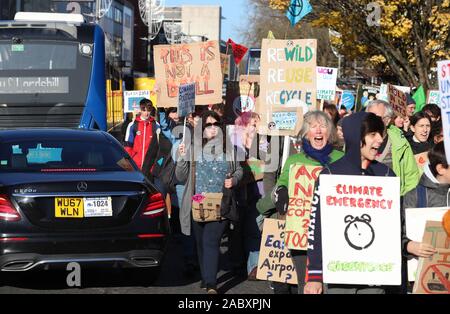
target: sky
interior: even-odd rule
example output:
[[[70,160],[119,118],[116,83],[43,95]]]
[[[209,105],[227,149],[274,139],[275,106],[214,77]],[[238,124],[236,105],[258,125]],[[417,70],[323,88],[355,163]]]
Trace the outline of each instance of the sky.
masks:
[[[238,42],[242,39],[240,35],[238,30],[240,26],[245,28],[246,22],[246,12],[248,8],[247,0],[166,0],[165,6],[197,5],[220,5],[222,8],[222,16],[226,19],[222,19],[221,39],[226,41],[228,38],[232,38],[234,41]]]

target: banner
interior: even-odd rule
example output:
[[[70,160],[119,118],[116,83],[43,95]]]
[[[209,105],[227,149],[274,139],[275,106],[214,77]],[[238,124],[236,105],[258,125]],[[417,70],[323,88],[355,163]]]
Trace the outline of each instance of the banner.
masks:
[[[439,98],[440,96],[439,105],[441,108],[441,112],[443,127],[444,139],[446,155],[447,162],[450,163],[450,60],[438,62],[438,68],[439,90]]]
[[[427,221],[422,242],[430,244],[438,250],[438,253],[433,255],[432,258],[420,258],[417,272],[418,274],[418,278],[415,282],[413,293],[416,294],[450,294],[450,283],[449,279],[450,267],[450,240],[442,226],[442,221]]]
[[[374,285],[401,285],[401,232],[400,209],[400,182],[398,177],[358,176],[334,175],[320,175],[320,193],[323,269],[324,283]],[[314,219],[313,212],[310,219]]]
[[[407,98],[405,93],[397,88],[390,84],[388,84],[388,91],[389,103],[392,105],[394,112],[396,116],[405,117],[407,116]]]
[[[222,79],[221,64],[218,41],[207,41],[197,43],[174,45],[158,45],[154,46],[154,54],[155,76],[160,90],[158,96],[158,102],[160,107],[177,107],[179,86],[191,83],[195,83],[196,89],[196,105],[204,105],[218,103],[222,102]]]
[[[405,217],[407,236],[410,239],[417,242],[422,242],[427,221],[442,221],[444,215],[448,209],[443,207],[436,207],[434,208],[409,208],[405,209]],[[417,272],[419,258],[415,257],[408,260],[408,281],[415,281]]]
[[[316,86],[317,82],[316,75],[316,65],[317,43],[316,39],[289,40],[277,40],[263,39],[262,43],[261,58],[261,91],[260,104],[258,112],[261,116],[266,116],[267,125],[271,123],[273,108],[288,107],[304,107],[304,114],[307,108],[312,108],[316,109]],[[291,131],[288,135],[298,135]]]
[[[336,88],[337,74],[338,69],[336,68],[321,67],[317,67],[317,99],[330,101],[334,101],[335,97]]]
[[[285,221],[274,219],[269,219],[265,218],[264,222],[258,264],[257,279],[294,284],[298,284],[297,275],[292,260],[291,255],[284,243],[285,225]]]
[[[140,107],[139,104],[141,100],[145,98],[150,99],[150,90],[137,90],[135,91],[125,91],[124,94],[124,111],[125,113],[137,111],[140,111]]]
[[[309,166],[292,164],[290,168],[289,174],[289,201],[288,210],[286,216],[286,221],[285,244],[289,249],[302,250],[307,250],[308,230],[310,218],[311,203],[314,191],[314,186],[317,179],[322,168],[321,166]]]
[[[191,84],[181,85],[179,88],[179,92],[178,113],[179,117],[185,117],[190,113],[194,112],[195,110],[195,85],[196,84],[192,83]]]

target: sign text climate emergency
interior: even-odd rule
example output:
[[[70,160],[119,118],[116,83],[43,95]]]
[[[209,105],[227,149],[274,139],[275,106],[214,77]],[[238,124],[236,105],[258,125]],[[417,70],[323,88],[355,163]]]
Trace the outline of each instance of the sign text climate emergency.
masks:
[[[379,186],[358,186],[343,184],[337,184],[335,188],[336,188],[336,194],[339,196],[332,196],[330,195],[326,196],[326,205],[331,206],[341,206],[354,208],[367,209],[372,209],[376,208],[383,209],[392,209],[393,201],[389,200],[383,199],[383,192],[384,188]]]

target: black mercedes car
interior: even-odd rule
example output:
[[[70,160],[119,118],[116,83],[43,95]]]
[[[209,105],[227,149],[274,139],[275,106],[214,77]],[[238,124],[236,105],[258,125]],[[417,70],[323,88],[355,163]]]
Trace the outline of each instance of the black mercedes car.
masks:
[[[90,130],[49,129],[0,130],[0,271],[17,272],[73,262],[86,263],[109,263],[129,268],[142,268],[159,267],[163,256],[169,231],[165,202],[161,193],[145,178],[117,140],[105,132]]]

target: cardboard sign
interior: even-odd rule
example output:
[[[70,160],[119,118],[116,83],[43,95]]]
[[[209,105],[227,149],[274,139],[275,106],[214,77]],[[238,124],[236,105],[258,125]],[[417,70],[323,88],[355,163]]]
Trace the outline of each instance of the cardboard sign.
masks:
[[[257,112],[262,116],[267,116],[266,122],[271,124],[272,114],[275,108],[286,107],[303,107],[316,109],[316,83],[317,85],[316,71],[317,40],[313,39],[295,40],[281,40],[263,39],[262,43],[261,58],[261,90],[260,105]],[[294,131],[285,132],[285,135],[296,135]]]
[[[401,232],[400,209],[400,182],[398,177],[327,175],[320,175],[320,193],[323,269],[324,283],[374,285],[401,285]],[[314,213],[311,213],[311,219],[314,219]]]
[[[257,279],[294,284],[298,284],[297,275],[292,260],[290,252],[284,244],[285,226],[286,222],[281,220],[273,219],[265,219],[263,229],[258,264]]]
[[[124,112],[128,113],[129,112],[140,111],[140,106],[139,104],[142,99],[150,99],[150,91],[148,90],[137,90],[135,91],[125,91],[124,94]]]
[[[336,83],[337,79],[337,75],[338,69],[336,68],[321,67],[317,67],[317,99],[331,101],[335,100]]]
[[[404,92],[398,89],[392,85],[388,83],[388,90],[389,102],[392,106],[395,114],[398,116],[402,117],[406,117],[407,115],[407,98]]]
[[[439,90],[428,90],[427,95],[427,99],[426,103],[429,104],[435,104],[439,105]]]
[[[317,179],[322,168],[321,166],[309,166],[292,164],[289,173],[289,201],[288,210],[286,216],[286,229],[285,244],[289,249],[302,250],[307,250],[308,231],[310,218],[311,202],[314,192],[314,186]]]
[[[226,98],[225,113],[225,117],[230,120],[234,122],[237,117],[239,117],[242,112],[253,112],[257,111],[259,91],[259,75],[241,75],[239,81],[239,82],[232,81],[227,84]]]
[[[222,102],[222,78],[221,65],[218,41],[208,41],[196,43],[175,45],[158,45],[154,46],[155,75],[160,91],[158,97],[158,102],[160,107],[176,107],[178,100],[179,86],[191,83],[195,83],[196,97],[196,105],[204,105],[218,103]]]
[[[181,117],[185,117],[190,113],[194,112],[195,108],[195,85],[196,84],[192,83],[191,84],[181,85],[179,89],[178,115]]]
[[[303,121],[303,112],[302,108],[292,108],[278,107],[274,107],[271,112],[271,114],[269,117],[268,130],[268,134],[272,135],[289,136],[297,136],[301,128]]]
[[[450,163],[450,60],[438,62],[438,68],[439,90],[439,105],[441,108],[441,114],[442,118],[444,139],[446,155],[447,162]]]
[[[424,152],[419,154],[414,155],[415,159],[417,164],[420,169],[424,169],[423,168],[428,161],[428,152]]]
[[[419,264],[417,273],[419,274],[414,286],[413,293],[418,294],[450,294],[450,282],[449,278],[450,268],[450,240],[443,228],[441,221],[427,221],[422,242],[423,242],[433,245],[439,252],[428,259],[422,258],[419,259]]]
[[[440,207],[434,208],[409,208],[405,209],[405,217],[406,225],[407,237],[413,241],[422,242],[423,237],[425,228],[427,221],[441,221],[448,208]],[[418,264],[418,258],[413,258],[408,260],[408,281],[415,281],[416,279]]]

